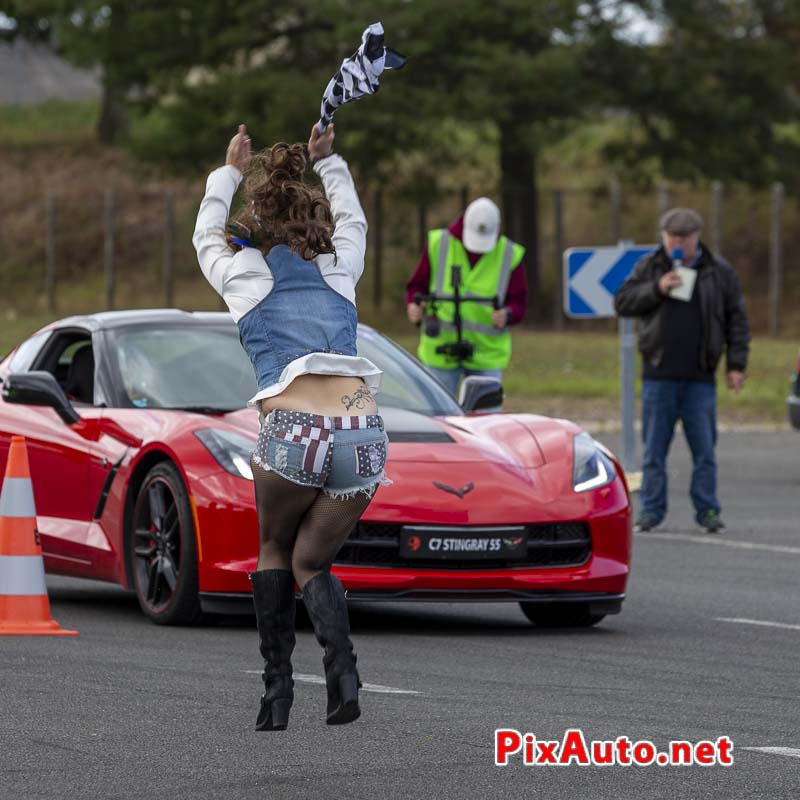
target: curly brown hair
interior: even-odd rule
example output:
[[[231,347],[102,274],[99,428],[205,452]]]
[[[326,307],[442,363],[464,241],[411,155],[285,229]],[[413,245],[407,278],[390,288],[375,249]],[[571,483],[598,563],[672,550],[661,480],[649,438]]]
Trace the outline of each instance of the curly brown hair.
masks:
[[[274,245],[285,244],[307,261],[322,253],[335,253],[332,238],[334,222],[330,204],[322,191],[303,182],[303,176],[307,163],[305,145],[280,142],[254,155],[246,172],[242,193],[244,205],[229,228],[227,240],[232,249],[240,249],[237,239],[243,237],[250,245],[259,248],[265,256]]]

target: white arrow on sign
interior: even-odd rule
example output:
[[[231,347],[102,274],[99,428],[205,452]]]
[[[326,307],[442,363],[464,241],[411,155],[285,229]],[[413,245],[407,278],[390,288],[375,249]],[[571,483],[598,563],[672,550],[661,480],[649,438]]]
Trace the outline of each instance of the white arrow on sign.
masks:
[[[614,296],[602,285],[601,281],[624,253],[626,248],[622,246],[617,248],[611,247],[600,248],[583,264],[578,272],[570,282],[570,287],[588,306],[594,310],[597,316],[614,316]]]

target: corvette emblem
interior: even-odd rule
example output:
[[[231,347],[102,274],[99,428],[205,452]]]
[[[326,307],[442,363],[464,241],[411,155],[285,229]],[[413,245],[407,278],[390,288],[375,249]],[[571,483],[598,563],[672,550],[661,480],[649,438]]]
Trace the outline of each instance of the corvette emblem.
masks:
[[[474,483],[470,482],[468,483],[460,489],[455,488],[439,482],[433,481],[434,486],[446,492],[457,495],[461,500],[468,493],[474,489]]]

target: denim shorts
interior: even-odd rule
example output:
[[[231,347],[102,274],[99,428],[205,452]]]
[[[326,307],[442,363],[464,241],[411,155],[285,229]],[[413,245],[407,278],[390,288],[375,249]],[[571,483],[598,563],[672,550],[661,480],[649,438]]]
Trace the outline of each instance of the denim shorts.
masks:
[[[296,484],[319,488],[332,497],[349,497],[361,492],[371,496],[379,484],[386,485],[391,483],[384,473],[389,442],[380,415],[352,416],[331,416],[274,409],[264,419],[252,458],[253,462],[264,469],[272,471]]]

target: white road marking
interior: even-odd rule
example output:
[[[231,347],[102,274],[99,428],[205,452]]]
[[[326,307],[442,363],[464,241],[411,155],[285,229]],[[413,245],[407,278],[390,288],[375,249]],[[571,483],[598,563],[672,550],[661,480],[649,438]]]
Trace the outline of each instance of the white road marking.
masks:
[[[419,695],[423,694],[422,692],[368,683],[364,683],[361,691],[377,693],[396,694],[404,694]],[[295,681],[308,683],[325,685],[325,681],[324,677],[311,674],[294,673],[293,677]],[[246,674],[253,674],[262,675],[262,670],[245,670]]]
[[[768,753],[772,754],[785,756],[795,758],[800,758],[800,748],[778,747],[740,747],[736,749]]]
[[[752,550],[758,550],[793,555],[800,555],[800,547],[796,547],[734,540],[711,536],[695,535],[678,533],[656,532],[644,532],[636,534],[637,539],[643,540],[653,538],[669,540],[685,541],[702,544],[707,544]]]
[[[768,621],[739,618],[713,618],[717,621],[732,623],[771,627],[792,630],[796,630],[800,631],[800,624],[792,624]]]

